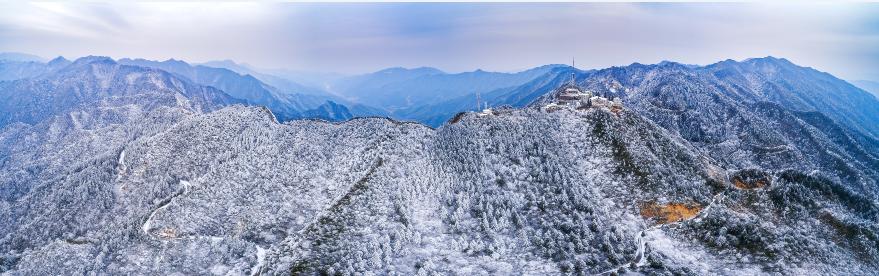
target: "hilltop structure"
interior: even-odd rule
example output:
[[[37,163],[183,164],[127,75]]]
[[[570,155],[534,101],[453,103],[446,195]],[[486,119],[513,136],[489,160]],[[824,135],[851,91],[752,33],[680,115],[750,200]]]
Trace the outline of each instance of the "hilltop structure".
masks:
[[[567,108],[571,108],[580,110],[595,107],[601,107],[608,108],[615,112],[622,109],[622,103],[619,98],[615,98],[611,101],[604,97],[594,95],[591,90],[586,90],[576,84],[576,74],[572,72],[570,81],[557,89],[552,93],[554,101],[544,106],[544,110],[549,111],[554,111]]]

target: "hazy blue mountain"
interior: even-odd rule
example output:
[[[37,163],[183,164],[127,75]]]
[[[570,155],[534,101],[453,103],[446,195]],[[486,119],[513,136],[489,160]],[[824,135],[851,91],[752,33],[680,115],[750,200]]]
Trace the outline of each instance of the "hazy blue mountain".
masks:
[[[46,63],[35,61],[12,61],[0,60],[0,81],[7,80],[13,80],[36,77],[42,75],[51,73],[65,67],[72,62],[60,56]]]
[[[302,70],[280,69],[258,69],[259,71],[293,81],[304,85],[310,87],[318,88],[328,92],[331,87],[331,84],[336,82],[341,79],[347,76],[343,74],[329,72],[313,72]]]
[[[219,68],[224,68],[238,73],[243,75],[248,73],[254,71],[252,66],[248,64],[244,63],[240,64],[232,60],[227,59],[225,60],[215,60],[197,64],[195,65],[202,65],[210,67]]]
[[[866,91],[870,92],[879,99],[879,82],[864,80],[856,80],[851,82],[853,83],[853,84]]]
[[[138,59],[121,59],[119,63],[155,68],[163,70],[179,75],[199,84],[212,86],[222,90],[232,96],[246,101],[250,104],[266,106],[273,111],[279,120],[283,121],[307,117],[305,113],[322,105],[328,100],[328,96],[321,96],[296,93],[282,93],[278,89],[263,82],[249,74],[242,75],[233,71],[223,68],[217,68],[199,65],[193,66],[183,61],[173,59],[161,62]],[[332,120],[341,120],[348,119],[339,117]]]
[[[221,61],[212,61],[200,64],[200,65],[217,68],[224,68],[233,71],[242,75],[250,75],[271,86],[277,89],[279,92],[287,94],[303,94],[325,96],[330,97],[326,92],[319,88],[309,87],[298,83],[289,79],[269,74],[263,73],[246,64],[238,64],[231,60],[223,60]]]
[[[571,73],[576,72],[578,78],[582,78],[587,71],[582,71],[574,69],[569,66],[543,66],[531,70],[538,72],[548,69],[544,74],[520,85],[505,87],[481,93],[481,105],[495,106],[508,105],[516,107],[524,107],[550,91],[555,89],[564,83],[570,81]],[[393,114],[397,118],[418,121],[433,126],[440,126],[459,112],[465,111],[482,110],[483,107],[476,107],[477,99],[475,92],[442,101],[437,101],[398,110]]]
[[[44,62],[47,60],[42,57],[30,54],[23,53],[9,52],[2,52],[0,55],[0,60],[4,61],[27,62]]]
[[[421,76],[430,75],[443,74],[443,72],[434,68],[425,67],[410,69],[399,67],[385,69],[371,73],[361,75],[345,77],[338,80],[331,84],[329,91],[332,93],[344,96],[354,101],[363,102],[371,105],[380,106],[387,109],[389,105],[375,98],[384,94],[383,88],[389,84],[407,81]],[[402,98],[402,95],[396,95]],[[390,98],[394,98],[392,94]]]
[[[259,69],[255,69],[251,66],[244,64],[239,64],[229,60],[206,62],[202,65],[220,68],[225,68],[243,74],[248,74],[254,76],[265,83],[277,88],[281,91],[302,91],[301,93],[289,94],[284,96],[292,99],[291,102],[301,110],[319,109],[324,109],[323,104],[329,101],[337,105],[343,105],[354,116],[390,116],[390,113],[385,109],[371,106],[356,102],[350,101],[343,97],[337,95],[333,95],[321,89],[315,87],[327,87],[331,82],[341,78],[341,75],[316,73],[300,72],[287,70],[276,71],[283,76],[261,73],[265,70]],[[302,80],[315,86],[307,87],[299,84],[291,79]],[[334,120],[343,120],[348,119],[342,116]],[[312,115],[319,110],[314,110],[314,112],[304,112]],[[311,117],[308,114],[302,116]]]
[[[414,69],[396,68],[387,69],[373,73],[341,79],[332,87],[332,91],[345,96],[352,100],[361,102],[374,106],[379,106],[394,112],[400,110],[447,100],[474,93],[485,93],[499,88],[517,86],[532,80],[546,73],[560,65],[547,65],[516,73],[508,73],[488,72],[480,70],[454,74],[448,74],[433,68],[418,68]]]
[[[45,63],[35,62],[26,62],[14,61],[0,60],[0,81],[21,79],[34,77],[46,73],[48,70]]]
[[[331,101],[327,101],[326,103],[306,112],[304,115],[308,118],[314,118],[327,120],[331,121],[336,120],[345,120],[353,118],[352,113],[344,106]]]

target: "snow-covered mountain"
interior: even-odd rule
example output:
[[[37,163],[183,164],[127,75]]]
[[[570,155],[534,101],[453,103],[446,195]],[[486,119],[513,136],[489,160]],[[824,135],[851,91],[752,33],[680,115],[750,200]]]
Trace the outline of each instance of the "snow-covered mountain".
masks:
[[[184,77],[198,84],[212,86],[222,90],[235,97],[246,101],[251,104],[265,106],[272,110],[282,121],[300,118],[304,118],[304,113],[325,103],[328,99],[327,97],[293,93],[283,93],[276,88],[262,82],[252,75],[242,75],[227,69],[210,67],[199,65],[193,66],[183,61],[173,59],[161,62],[141,59],[121,59],[118,63],[161,69]],[[336,118],[333,120],[338,120],[346,118]]]
[[[481,95],[483,100],[492,105],[511,105],[517,107],[525,106],[570,79],[572,72],[576,74],[577,82],[589,89],[628,101],[630,96],[651,99],[657,97],[677,97],[677,107],[684,103],[701,103],[695,99],[686,99],[689,93],[668,85],[658,86],[662,81],[680,77],[686,78],[677,81],[701,92],[710,92],[735,102],[749,103],[758,102],[772,102],[797,111],[819,111],[840,123],[875,138],[879,137],[879,111],[876,107],[879,101],[861,89],[831,75],[811,68],[798,66],[785,59],[767,57],[750,59],[740,62],[728,60],[705,66],[684,65],[672,62],[665,62],[653,65],[635,64],[598,70],[582,71],[567,67],[556,67],[548,73],[520,86],[498,89]],[[401,118],[423,122],[437,127],[458,112],[475,109],[476,94],[467,94],[450,100],[430,103],[414,108],[415,112],[405,114]]]
[[[601,110],[545,112],[525,109],[484,117],[469,114],[456,123],[434,130],[421,125],[374,118],[334,124],[317,121],[294,121],[279,125],[266,109],[233,107],[202,115],[192,115],[157,133],[141,136],[59,171],[65,177],[32,182],[33,190],[5,202],[7,217],[2,244],[10,271],[36,275],[53,271],[119,273],[246,273],[291,274],[334,273],[551,274],[570,272],[590,274],[631,269],[647,273],[722,274],[732,271],[800,273],[868,273],[876,268],[876,202],[827,178],[796,170],[768,171],[768,187],[738,188],[737,181],[761,182],[746,177],[748,172],[728,171],[681,140],[634,113]],[[688,219],[681,223],[665,222],[678,215]],[[54,152],[37,160],[54,160]]]
[[[726,86],[721,88],[736,101],[769,101],[793,110],[804,111],[817,111],[823,113],[844,125],[862,132],[875,138],[879,138],[879,111],[876,107],[879,101],[869,93],[829,74],[811,68],[798,66],[783,58],[765,57],[767,58],[754,58],[739,62],[728,60],[707,66],[702,70],[716,78]]]
[[[301,110],[300,118],[316,118],[334,121],[339,121],[349,119],[355,116],[363,117],[374,116],[389,116],[389,112],[383,109],[352,101],[345,98],[329,94],[322,89],[305,86],[287,78],[265,73],[245,64],[239,64],[229,60],[205,62],[203,66],[227,69],[243,75],[252,76],[265,84],[270,85],[269,89],[275,90],[283,95],[278,96],[287,99],[292,105]],[[319,73],[307,74],[310,79],[309,83],[318,83],[324,81]],[[325,83],[319,86],[326,86]]]
[[[14,275],[75,274],[407,274],[517,275],[638,273],[668,275],[789,274],[871,274],[879,268],[879,143],[861,123],[873,113],[830,115],[848,108],[829,102],[808,106],[822,97],[818,86],[805,85],[822,76],[778,71],[756,61],[745,77],[753,87],[781,86],[815,90],[789,100],[804,106],[775,102],[784,89],[744,89],[739,77],[724,76],[721,70],[668,63],[574,72],[581,90],[623,99],[623,107],[543,108],[561,99],[549,93],[570,80],[572,70],[560,66],[525,84],[486,93],[489,103],[508,103],[518,108],[459,114],[438,127],[383,118],[353,118],[343,122],[316,120],[279,121],[269,108],[239,105],[226,92],[162,70],[118,64],[104,57],[79,59],[63,69],[40,77],[0,82],[0,97],[19,99],[1,109],[10,113],[0,131],[0,222],[0,271]],[[324,113],[351,118],[352,112],[330,102],[318,108]],[[859,90],[840,90],[842,100],[860,99]],[[836,84],[830,77],[816,82]]]
[[[81,58],[58,69],[54,69],[35,77],[0,82],[0,111],[0,127],[15,123],[37,124],[58,115],[62,115],[83,108],[92,108],[106,106],[114,107],[128,105],[137,105],[139,109],[149,110],[163,106],[181,105],[193,110],[209,111],[223,106],[242,102],[212,87],[197,86],[164,71],[119,64],[108,58],[91,56]]]
[[[24,61],[4,60],[0,60],[0,81],[13,80],[36,77],[42,75],[51,73],[61,69],[69,65],[72,62],[62,57],[58,57],[46,63],[35,61]]]

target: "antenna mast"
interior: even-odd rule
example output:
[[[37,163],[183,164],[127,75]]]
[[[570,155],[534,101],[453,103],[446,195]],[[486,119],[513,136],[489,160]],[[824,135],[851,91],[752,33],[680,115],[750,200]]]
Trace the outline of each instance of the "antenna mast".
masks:
[[[575,78],[575,73],[573,70],[572,73],[571,84],[572,86],[576,85]],[[572,69],[576,69],[575,64],[575,60],[573,56],[572,58]]]
[[[477,90],[476,95],[476,110],[479,111],[480,109],[480,94]]]

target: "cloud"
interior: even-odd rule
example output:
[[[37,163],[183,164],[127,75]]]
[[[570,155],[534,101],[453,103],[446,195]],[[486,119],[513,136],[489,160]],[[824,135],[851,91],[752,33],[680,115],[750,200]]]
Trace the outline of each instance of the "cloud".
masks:
[[[703,64],[729,58],[740,59],[770,55],[779,56],[847,78],[879,80],[879,5],[858,3],[839,4],[673,3],[647,4],[617,3],[567,3],[547,4],[525,3],[358,3],[352,4],[276,3],[158,3],[85,4],[79,3],[0,3],[0,50],[29,52],[46,56],[62,54],[73,57],[91,54],[158,59],[175,58],[196,61],[231,59],[264,67],[280,67],[318,71],[364,72],[392,66],[434,66],[449,71],[461,71],[478,69],[508,71],[551,63],[566,63],[574,56],[582,67],[599,68],[636,62],[651,63],[667,60]]]

